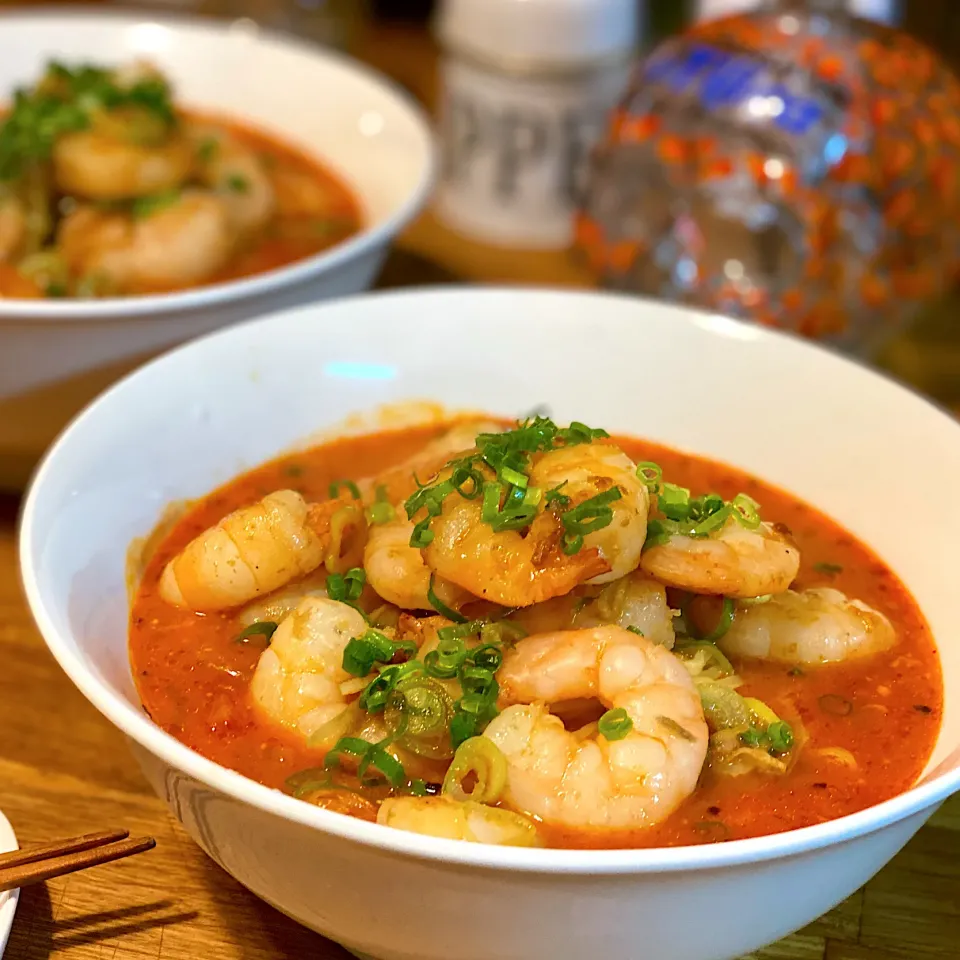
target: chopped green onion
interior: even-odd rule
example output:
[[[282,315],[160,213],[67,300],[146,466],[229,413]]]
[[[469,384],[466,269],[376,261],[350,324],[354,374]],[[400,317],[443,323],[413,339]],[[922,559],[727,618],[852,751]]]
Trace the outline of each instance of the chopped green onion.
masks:
[[[472,500],[483,494],[484,476],[475,468],[466,464],[462,464],[454,468],[450,481],[455,491],[465,499]]]
[[[357,774],[362,783],[369,785],[377,781],[370,781],[366,776],[367,771],[371,766],[379,772],[393,788],[398,788],[406,782],[406,775],[403,765],[383,748],[378,745],[371,745],[372,749],[367,752],[358,765]]]
[[[329,574],[326,579],[326,590],[330,599],[354,606],[362,594],[366,580],[366,574],[362,568],[356,567],[348,570],[345,574],[335,573]]]
[[[468,622],[467,618],[441,601],[437,596],[435,592],[435,575],[431,572],[427,595],[428,601],[435,610],[443,616],[452,621],[460,624]]]
[[[835,576],[843,571],[843,565],[827,562],[818,562],[813,565],[813,569],[819,573],[830,576]]]
[[[633,728],[633,722],[625,709],[621,707],[606,711],[600,718],[598,722],[599,733],[609,741],[618,741],[626,737]]]
[[[481,736],[474,736],[462,742],[457,749],[452,762],[444,778],[442,791],[459,802],[468,801],[491,804],[499,799],[507,783],[507,760],[493,741]],[[474,781],[472,789],[467,790],[466,783],[472,777]]]
[[[637,477],[644,483],[650,493],[655,494],[658,492],[663,474],[662,468],[656,463],[649,461],[637,463],[636,472]]]
[[[342,666],[344,670],[354,676],[363,677],[367,676],[373,668],[375,663],[389,663],[398,648],[385,634],[373,629],[369,629],[361,636],[350,639],[344,649],[342,661]]]
[[[480,638],[483,645],[502,645],[508,643],[513,643],[527,636],[527,631],[519,624],[504,619],[493,623],[484,623],[480,632]]]
[[[528,477],[524,474],[507,466],[503,466],[498,473],[498,478],[501,482],[513,485],[521,489],[526,489],[529,481]]]
[[[724,526],[733,511],[731,505],[722,505],[721,507],[701,520],[691,529],[690,534],[695,537],[704,537]]]
[[[447,759],[453,754],[449,741],[448,730],[453,711],[453,704],[443,686],[434,680],[422,675],[409,675],[397,683],[388,700],[384,714],[384,719],[402,746],[418,755],[436,759]]]
[[[770,741],[771,748],[776,751],[782,753],[790,750],[794,742],[794,738],[791,726],[783,721],[770,724],[766,731]]]
[[[664,482],[658,496],[658,505],[661,512],[669,519],[676,521],[688,520],[690,513],[690,490],[671,483]]]
[[[484,644],[471,651],[471,658],[476,667],[489,671],[492,675],[502,666],[503,654],[499,646],[492,644]]]
[[[392,665],[384,667],[376,678],[371,681],[361,693],[358,701],[362,709],[370,713],[376,713],[384,709],[392,693],[401,680],[417,673],[421,670],[421,665],[416,661],[409,661],[403,664]]]
[[[375,524],[384,524],[392,521],[396,516],[394,508],[391,504],[383,502],[375,502],[368,507],[366,511],[368,522]]]
[[[500,500],[503,490],[502,485],[496,482],[491,481],[484,484],[483,489],[483,499],[481,511],[481,517],[482,521],[489,524],[493,523],[499,516],[500,512]]]
[[[563,487],[569,482],[564,481],[556,487],[546,492],[544,496],[544,502],[548,505],[555,502],[562,508],[568,506],[571,501],[570,497],[560,492]]]
[[[337,741],[333,747],[327,754],[324,761],[324,768],[329,769],[340,767],[341,756],[347,755],[359,758],[364,757],[372,745],[368,741],[354,737],[343,737]]]
[[[441,643],[450,640],[460,640],[474,635],[480,632],[485,624],[482,620],[476,620],[468,621],[464,620],[456,625],[439,628],[437,635]]]
[[[561,546],[564,554],[570,556],[577,554],[584,545],[584,537],[580,534],[574,534],[568,533],[563,536]]]
[[[413,530],[409,544],[410,546],[418,549],[422,549],[428,546],[433,540],[435,535],[429,528],[430,518],[429,516],[416,524]]]
[[[690,629],[690,623],[687,624],[688,631],[693,639],[713,643],[722,638],[728,631],[733,623],[735,610],[733,601],[728,597],[724,597],[722,601],[721,612],[716,626],[707,634],[703,636],[696,636],[694,632]]]
[[[747,746],[753,748],[758,748],[765,742],[765,735],[763,731],[751,726],[740,733],[740,740]]]
[[[248,643],[252,637],[264,637],[268,646],[278,626],[277,622],[264,620],[253,623],[249,625],[245,628],[234,638],[234,642],[241,643]]]
[[[628,631],[637,635],[641,637],[645,637],[644,633],[641,629],[634,625],[628,625],[627,628]]]
[[[608,504],[619,500],[623,497],[619,487],[614,487],[594,496],[562,514],[562,521],[566,531],[585,535],[606,527],[612,520],[612,511]]]
[[[375,494],[375,501],[365,509],[365,515],[369,524],[382,524],[390,522],[396,518],[396,512],[393,506],[387,499],[387,491],[385,485],[378,485]]]
[[[329,496],[332,500],[338,497],[341,488],[345,488],[350,492],[352,499],[361,500],[361,493],[358,486],[354,481],[347,479],[342,479],[331,482],[328,489]]]
[[[250,185],[248,179],[238,174],[232,174],[227,177],[225,182],[228,189],[236,193],[244,194],[249,191]]]
[[[761,522],[759,514],[759,504],[744,493],[739,493],[730,503],[734,517],[747,529],[757,529]]]

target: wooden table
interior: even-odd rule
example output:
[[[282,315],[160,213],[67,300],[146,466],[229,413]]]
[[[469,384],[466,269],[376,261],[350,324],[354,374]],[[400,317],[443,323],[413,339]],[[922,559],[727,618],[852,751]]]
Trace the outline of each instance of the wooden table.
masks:
[[[172,819],[135,768],[120,734],[89,705],[59,670],[32,623],[19,586],[15,540],[16,500],[0,497],[0,802],[23,844],[120,825],[158,839],[155,852],[24,890],[6,955],[12,960],[39,960],[63,956],[75,960],[153,958],[157,960],[254,960],[347,958],[347,954],[262,904],[206,858]],[[809,928],[755,955],[766,960],[911,960],[960,957],[960,797],[947,805],[898,857],[867,886]],[[408,231],[384,273],[383,285],[477,280],[584,286],[590,281],[564,254],[515,254],[490,250],[451,236],[428,213]],[[378,30],[361,41],[361,55],[388,72],[428,103],[433,99],[433,50],[423,33]],[[770,903],[745,909],[774,909],[781,896],[803,896],[803,891],[772,891]]]

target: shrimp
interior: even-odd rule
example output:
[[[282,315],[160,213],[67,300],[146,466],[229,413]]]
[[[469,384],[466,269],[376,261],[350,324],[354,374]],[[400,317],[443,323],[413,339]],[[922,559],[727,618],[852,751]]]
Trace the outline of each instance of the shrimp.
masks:
[[[665,585],[701,594],[723,595],[735,598],[749,598],[781,593],[788,588],[798,572],[800,558],[799,551],[786,530],[780,526],[762,522],[757,529],[748,529],[732,516],[717,532],[707,537],[696,538],[674,533],[666,543],[650,547],[643,554],[640,565],[643,571]]]
[[[894,645],[896,638],[893,626],[884,615],[861,601],[848,599],[842,592],[831,588],[812,588],[804,591],[786,591],[761,604],[737,607],[730,629],[718,641],[718,646],[728,655],[763,659],[780,663],[811,665],[847,661],[880,653]]]
[[[279,623],[293,611],[305,597],[327,598],[328,594],[325,583],[326,575],[315,573],[306,578],[274,592],[245,606],[237,616],[237,623],[244,628],[256,623],[266,621]]]
[[[326,548],[323,538],[315,532],[310,508],[301,495],[291,490],[281,490],[270,494],[253,504],[234,511],[190,542],[163,570],[159,584],[160,597],[174,606],[208,612],[240,605],[274,590],[317,569],[323,561]]]
[[[410,546],[410,539],[414,526],[411,521],[398,517],[391,522],[371,525],[363,558],[363,564],[369,585],[385,600],[404,610],[429,610],[433,607],[428,597],[431,573],[418,549]],[[470,598],[463,590],[442,580],[435,580],[434,587],[437,597],[448,606],[458,606]]]
[[[196,190],[187,190],[169,202],[141,216],[83,206],[64,218],[59,228],[58,245],[72,273],[83,278],[94,278],[111,292],[146,292],[187,286],[206,281],[225,265],[232,252],[233,239],[227,209],[218,197]]]
[[[629,831],[654,825],[672,813],[695,789],[707,753],[708,733],[698,692],[686,669],[671,653],[647,639],[619,627],[609,626],[539,635],[522,639],[506,657],[499,673],[503,703],[511,704],[488,725],[483,735],[495,743],[507,759],[508,777],[502,799],[510,809],[540,818],[547,826],[596,832]],[[610,740],[588,728],[575,733],[567,731],[560,719],[549,712],[547,704],[594,697],[607,709],[623,709],[632,724],[621,739]]]
[[[556,500],[537,513],[526,533],[512,530],[497,532],[481,519],[483,506],[479,498],[469,499],[453,494],[444,500],[441,512],[430,524],[434,539],[423,550],[427,565],[438,575],[475,595],[505,606],[524,607],[566,594],[580,583],[605,581],[630,572],[638,565],[645,536],[649,499],[646,487],[637,478],[634,464],[616,446],[596,443],[551,450],[532,462],[528,483],[545,491],[561,487],[570,509],[596,495],[617,488],[621,497],[609,505],[613,519],[605,528],[585,534],[580,550],[569,556],[562,547],[565,532]]]
[[[242,233],[250,234],[260,230],[272,217],[276,208],[276,199],[273,186],[263,163],[257,155],[224,130],[214,127],[198,127],[190,132],[195,145],[201,183],[215,190],[226,206],[234,229]]]
[[[532,634],[559,630],[609,625],[616,625],[637,631],[651,641],[672,650],[675,640],[672,610],[667,600],[665,587],[635,570],[632,574],[606,585],[596,597],[579,596],[575,593],[516,611],[510,619]]]
[[[498,433],[504,430],[503,426],[493,421],[479,421],[471,420],[455,424],[401,463],[374,477],[361,480],[358,485],[366,501],[380,488],[389,503],[399,505],[418,488],[418,480],[425,482],[438,474],[450,460],[467,451],[475,449],[475,438],[482,433]]]
[[[305,597],[290,615],[283,619],[272,637],[270,645],[261,655],[249,688],[256,704],[270,718],[308,738],[347,709],[348,703],[340,685],[354,678],[342,668],[343,652],[350,639],[363,634],[368,627],[364,618],[357,610],[346,604],[320,597]]]
[[[531,847],[540,845],[537,828],[532,821],[514,812],[471,801],[458,801],[446,796],[431,797],[397,797],[384,800],[377,815],[377,824],[435,837],[498,845]]]
[[[562,494],[571,498],[572,506],[616,485],[622,496],[610,504],[614,519],[606,526],[584,537],[584,548],[596,548],[609,566],[608,571],[590,579],[588,583],[605,583],[622,578],[638,567],[646,534],[649,497],[647,487],[638,479],[635,463],[617,447],[609,443],[596,442],[565,447],[548,452],[535,464],[531,473],[531,482],[546,491],[560,486]]]
[[[194,154],[190,141],[180,133],[166,136],[156,143],[141,143],[118,134],[119,130],[99,130],[95,128],[61,135],[53,146],[53,176],[56,187],[63,193],[97,201],[116,201],[153,195],[177,189],[187,182],[193,170]],[[106,114],[114,123],[118,118],[111,114]]]

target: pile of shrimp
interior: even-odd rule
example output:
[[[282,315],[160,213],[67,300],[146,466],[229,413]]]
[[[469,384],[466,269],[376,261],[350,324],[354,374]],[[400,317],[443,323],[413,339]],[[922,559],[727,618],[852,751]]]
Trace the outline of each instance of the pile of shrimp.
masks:
[[[0,297],[88,297],[170,291],[210,281],[268,225],[278,208],[296,207],[304,190],[278,181],[259,155],[222,126],[191,121],[175,110],[167,80],[152,65],[139,63],[118,70],[52,65],[33,90],[18,92],[13,109],[0,124]]]
[[[806,668],[880,654],[896,642],[885,615],[833,589],[792,590],[801,555],[788,530],[761,518],[758,504],[742,494],[728,502],[713,494],[697,497],[665,480],[656,464],[635,462],[603,431],[536,417],[507,428],[495,422],[458,423],[411,458],[379,476],[333,483],[328,501],[309,503],[293,490],[279,490],[224,517],[169,561],[159,583],[164,601],[202,614],[234,610],[245,638],[265,643],[248,692],[258,711],[324,753],[322,765],[291,778],[290,790],[310,802],[408,831],[492,844],[538,845],[550,829],[606,839],[651,827],[669,817],[695,791],[706,768],[723,775],[783,775],[802,747],[802,731],[767,705],[739,694],[735,663],[751,658]]]

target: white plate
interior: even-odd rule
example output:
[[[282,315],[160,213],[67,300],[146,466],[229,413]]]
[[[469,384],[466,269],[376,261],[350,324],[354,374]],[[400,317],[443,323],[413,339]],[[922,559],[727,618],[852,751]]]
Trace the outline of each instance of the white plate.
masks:
[[[19,888],[12,891],[0,892],[0,958],[4,952],[12,925],[19,897]],[[0,811],[0,854],[17,849],[18,844],[13,830],[9,822]]]

